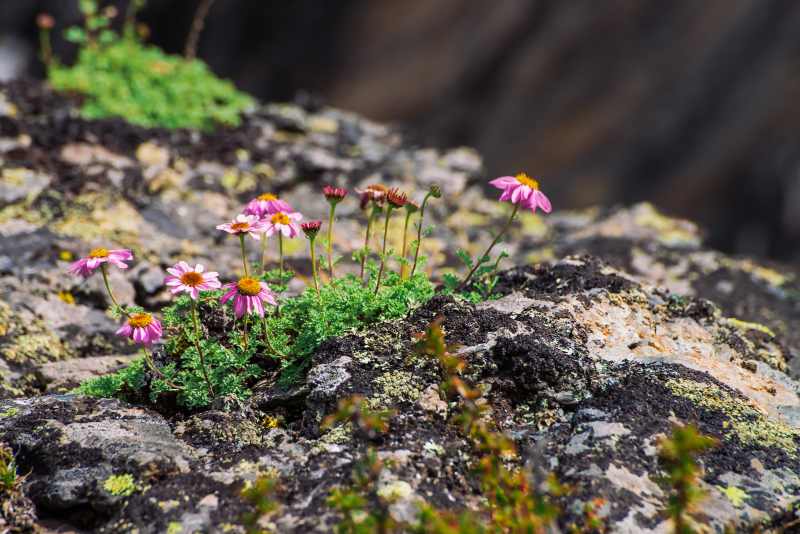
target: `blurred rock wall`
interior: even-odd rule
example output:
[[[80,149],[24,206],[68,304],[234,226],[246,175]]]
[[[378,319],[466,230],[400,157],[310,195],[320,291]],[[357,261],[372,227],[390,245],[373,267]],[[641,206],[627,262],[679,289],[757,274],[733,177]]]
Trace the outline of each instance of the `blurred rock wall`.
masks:
[[[338,106],[356,110],[378,119],[404,122],[423,140],[441,145],[467,144],[477,147],[485,157],[488,175],[524,170],[542,177],[557,206],[573,207],[648,199],[671,213],[698,220],[709,230],[711,243],[728,251],[800,259],[800,142],[796,133],[800,118],[800,3],[790,0],[607,0],[538,0],[341,0],[336,2],[252,0],[216,0],[199,52],[218,72],[265,99],[290,99],[302,88]],[[0,51],[21,43],[35,43],[33,20],[39,9],[54,12],[62,25],[79,17],[70,0],[1,0],[0,5]],[[191,0],[151,0],[142,18],[151,26],[153,41],[172,51],[181,51],[195,2]],[[26,71],[36,73],[35,53],[29,53]]]

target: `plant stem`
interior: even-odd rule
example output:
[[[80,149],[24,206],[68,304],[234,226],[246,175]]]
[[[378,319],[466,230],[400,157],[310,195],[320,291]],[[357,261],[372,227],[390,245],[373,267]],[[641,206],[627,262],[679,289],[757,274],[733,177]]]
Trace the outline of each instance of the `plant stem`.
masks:
[[[320,291],[319,286],[317,268],[317,264],[315,252],[315,241],[314,237],[309,239],[310,247],[310,254],[312,266],[312,273],[314,284],[314,286],[318,296],[318,299],[321,299]]]
[[[418,225],[417,242],[412,269],[411,268],[410,276],[414,275],[417,266],[421,245],[422,231],[423,225],[424,211],[427,203],[431,195],[430,191],[425,196],[421,205],[420,212],[420,219]]]
[[[261,268],[262,274],[266,274],[267,256],[267,243],[266,236],[262,235],[261,242]]]
[[[202,368],[202,372],[208,388],[210,398],[214,398],[214,390],[208,374],[207,366],[201,346],[200,339],[202,332],[198,316],[197,303],[193,298],[192,301],[192,315],[195,328],[195,334],[194,341],[196,349],[198,353]]]
[[[50,30],[42,28],[39,32],[41,59],[46,69],[51,68],[53,56],[50,33]]]
[[[330,279],[328,279],[332,282],[334,278],[333,261],[333,235],[334,215],[336,207],[336,203],[331,201],[328,230],[327,243],[328,267]]]
[[[118,302],[114,296],[109,282],[106,264],[104,263],[100,265],[103,281],[108,294],[115,308],[120,310],[123,314],[129,317],[131,315],[124,308],[120,306]]]
[[[367,223],[365,237],[363,254],[361,258],[360,273],[359,278],[363,280],[364,278],[365,265],[368,253],[369,253],[369,243],[371,235],[371,230],[377,210],[375,207],[370,212]]]
[[[268,325],[266,316],[265,314],[262,318],[264,340],[268,348],[275,354],[282,358],[287,358],[287,355],[274,347],[269,336],[268,329]]]
[[[178,391],[182,389],[182,388],[171,381],[166,379],[163,373],[156,367],[151,355],[148,351],[146,347],[143,347],[144,358],[147,365],[151,370],[159,379],[163,381],[170,387]]]
[[[249,277],[249,273],[247,263],[247,259],[245,245],[245,238],[244,234],[239,234],[241,251],[243,264],[244,272],[245,277]]]
[[[406,263],[407,246],[408,228],[412,212],[407,211],[404,222],[402,243],[401,254],[401,266],[400,271],[401,279],[405,280],[407,277],[407,261]]]
[[[243,318],[243,348],[245,352],[248,350],[248,316],[246,313]]]
[[[279,270],[282,278],[284,271],[284,262],[283,239],[283,234],[279,232],[278,234],[279,252]]]
[[[374,294],[377,295],[380,287],[381,281],[385,266],[386,261],[386,248],[387,242],[388,228],[393,207],[390,203],[386,209],[386,214],[384,230],[380,267],[377,279],[376,286]]]
[[[491,243],[483,255],[475,259],[474,265],[465,278],[458,287],[457,291],[463,290],[475,272],[483,262],[483,258],[488,256],[493,248],[509,228],[519,209],[519,204],[515,204],[512,213],[504,226]]]
[[[193,19],[191,28],[187,40],[184,52],[184,57],[188,60],[193,60],[196,56],[196,52],[200,34],[204,27],[207,15],[214,0],[202,0],[196,11]]]

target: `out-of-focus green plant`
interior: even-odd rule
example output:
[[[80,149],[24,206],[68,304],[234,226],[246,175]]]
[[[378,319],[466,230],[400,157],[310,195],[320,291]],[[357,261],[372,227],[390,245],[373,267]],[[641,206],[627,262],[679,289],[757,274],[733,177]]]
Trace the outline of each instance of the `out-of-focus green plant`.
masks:
[[[90,119],[119,116],[134,124],[150,127],[209,129],[218,124],[239,125],[241,113],[254,104],[251,97],[236,90],[232,84],[215,76],[202,61],[166,54],[157,47],[146,45],[135,28],[133,18],[136,11],[145,3],[141,0],[133,2],[121,35],[111,28],[116,13],[113,8],[99,9],[96,0],[80,0],[80,7],[84,17],[84,26],[67,28],[64,37],[80,46],[76,63],[70,66],[61,65],[57,60],[50,61],[48,68],[48,81],[57,90],[78,93],[86,97],[81,110],[83,116]]]

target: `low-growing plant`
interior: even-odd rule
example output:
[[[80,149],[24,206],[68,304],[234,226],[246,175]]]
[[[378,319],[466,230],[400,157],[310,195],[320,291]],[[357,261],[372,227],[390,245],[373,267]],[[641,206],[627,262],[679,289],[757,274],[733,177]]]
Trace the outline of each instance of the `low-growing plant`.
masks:
[[[17,489],[21,482],[21,478],[18,474],[16,460],[12,450],[5,443],[0,443],[0,499],[4,493],[9,493]]]
[[[441,190],[433,185],[426,194],[420,209],[406,209],[403,223],[404,243],[398,262],[401,269],[393,272],[388,261],[396,256],[386,246],[392,211],[412,204],[406,193],[373,184],[361,193],[361,204],[368,212],[365,247],[353,256],[360,263],[361,273],[334,277],[332,248],[335,208],[347,195],[347,190],[327,186],[322,192],[330,204],[327,250],[328,283],[321,282],[314,244],[323,222],[302,220],[302,214],[273,194],[263,194],[249,202],[237,217],[215,228],[236,238],[242,262],[241,276],[223,285],[217,272],[207,271],[204,265],[180,261],[168,269],[165,284],[176,299],[162,311],[163,321],[138,306],[120,303],[115,296],[108,275],[109,266],[126,270],[134,255],[129,249],[96,248],[70,265],[70,272],[85,279],[100,271],[111,304],[111,315],[125,321],[116,333],[142,346],[142,356],[120,371],[84,382],[75,392],[95,396],[115,396],[135,401],[173,398],[178,406],[194,409],[210,405],[215,399],[223,399],[226,405],[249,397],[251,386],[267,372],[280,369],[284,383],[297,380],[306,369],[313,352],[327,339],[376,322],[400,318],[432,297],[435,289],[427,274],[417,271],[425,205],[430,198],[440,198]],[[289,298],[283,295],[294,274],[285,269],[283,240],[298,237],[301,230],[309,240],[314,285]],[[377,263],[371,259],[370,228],[379,215],[384,215],[383,238]],[[408,270],[408,229],[412,216],[419,212],[418,235],[412,268]],[[278,268],[270,270],[265,243],[268,237],[278,238]],[[260,263],[253,267],[247,249],[249,239],[261,242]],[[476,299],[472,285],[469,292],[460,294],[469,299]],[[462,283],[478,271],[472,269]],[[480,295],[487,296],[492,287]]]
[[[280,505],[276,498],[280,490],[280,483],[278,477],[271,474],[259,475],[253,482],[247,482],[241,492],[242,498],[253,506],[254,510],[246,514],[243,518],[243,522],[247,532],[251,534],[266,534],[271,531],[265,527],[264,522],[280,510]]]
[[[236,90],[233,84],[214,75],[203,61],[166,54],[156,47],[145,44],[135,28],[133,17],[135,11],[143,6],[144,0],[134,0],[122,33],[115,31],[112,24],[117,11],[111,6],[101,10],[96,0],[80,0],[79,4],[84,17],[83,27],[71,27],[65,31],[66,38],[79,46],[77,60],[72,66],[63,65],[51,54],[49,36],[52,19],[39,21],[42,34],[42,56],[46,61],[49,82],[55,90],[77,93],[84,96],[81,113],[85,118],[94,119],[116,116],[121,117],[134,124],[150,127],[209,129],[217,125],[239,125],[241,113],[254,105],[252,98]]]

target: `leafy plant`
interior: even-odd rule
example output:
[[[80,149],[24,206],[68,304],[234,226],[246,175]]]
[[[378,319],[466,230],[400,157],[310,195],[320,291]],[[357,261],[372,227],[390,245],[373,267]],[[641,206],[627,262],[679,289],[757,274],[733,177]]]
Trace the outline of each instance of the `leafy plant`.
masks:
[[[254,104],[249,96],[238,91],[230,82],[217,78],[202,61],[166,54],[157,47],[146,45],[133,29],[130,20],[121,36],[111,28],[113,10],[99,10],[95,0],[80,0],[80,6],[85,18],[83,27],[71,27],[64,33],[67,39],[79,45],[77,61],[73,66],[66,66],[54,61],[49,64],[48,79],[55,90],[73,92],[86,96],[80,113],[86,118],[91,119],[119,116],[134,124],[150,127],[210,129],[217,124],[239,125],[241,113]]]
[[[662,439],[659,445],[659,456],[663,466],[667,472],[666,481],[672,489],[667,512],[672,522],[674,534],[695,534],[700,532],[693,516],[696,506],[704,497],[706,493],[697,485],[700,474],[700,469],[696,461],[697,455],[717,445],[717,440],[711,437],[703,435],[692,425],[674,427],[671,437]]]
[[[459,293],[469,301],[475,303],[487,300],[491,298],[499,278],[496,273],[501,261],[510,256],[504,251],[500,252],[493,263],[489,254],[475,260],[465,251],[460,249],[455,253],[467,269],[475,269],[472,276],[474,280],[470,286],[463,287],[460,279],[452,273],[446,273],[443,277],[443,283],[446,291],[450,293]]]
[[[255,481],[246,484],[241,493],[242,498],[253,506],[254,510],[246,514],[243,519],[244,524],[248,533],[254,533],[263,534],[267,532],[260,524],[264,518],[267,518],[275,514],[280,508],[280,503],[274,498],[280,490],[280,484],[277,477],[268,474],[258,476]]]
[[[16,489],[21,480],[17,473],[17,467],[15,458],[12,450],[7,445],[0,443],[0,497],[5,493],[10,492]]]

